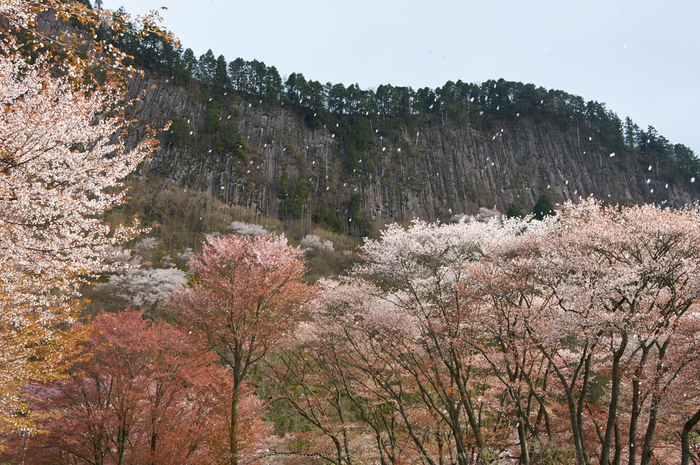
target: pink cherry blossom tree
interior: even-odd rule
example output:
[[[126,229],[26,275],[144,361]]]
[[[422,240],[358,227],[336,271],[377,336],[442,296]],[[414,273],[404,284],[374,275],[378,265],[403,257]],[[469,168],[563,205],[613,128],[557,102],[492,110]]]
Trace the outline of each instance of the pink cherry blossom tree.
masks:
[[[182,326],[193,334],[201,346],[209,348],[217,354],[224,365],[228,367],[232,382],[230,396],[229,449],[230,465],[236,465],[240,462],[239,411],[241,389],[251,372],[282,339],[285,333],[293,330],[304,315],[303,306],[315,292],[301,280],[305,272],[301,250],[288,246],[284,236],[265,235],[256,237],[244,236],[210,237],[202,252],[189,260],[189,266],[195,277],[189,287],[176,290],[172,299],[172,305]]]

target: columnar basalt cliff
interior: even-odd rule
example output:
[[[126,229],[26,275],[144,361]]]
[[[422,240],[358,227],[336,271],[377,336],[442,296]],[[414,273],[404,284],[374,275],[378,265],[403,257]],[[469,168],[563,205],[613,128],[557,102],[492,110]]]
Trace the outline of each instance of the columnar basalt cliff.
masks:
[[[668,164],[633,151],[615,154],[598,144],[590,129],[574,123],[564,127],[548,120],[536,122],[531,118],[519,117],[481,124],[450,119],[444,115],[416,116],[410,123],[369,115],[333,115],[322,128],[310,129],[300,109],[247,96],[216,95],[191,82],[184,87],[173,83],[171,79],[162,78],[152,81],[137,79],[131,82],[132,92],[148,89],[138,110],[138,120],[161,127],[169,120],[180,119],[179,138],[168,132],[163,133],[161,150],[139,171],[141,176],[166,177],[181,185],[196,186],[225,201],[256,208],[262,215],[277,218],[287,215],[322,221],[334,216],[348,229],[355,227],[351,221],[404,221],[414,217],[445,221],[458,214],[475,212],[481,207],[506,209],[513,204],[528,212],[541,194],[546,194],[557,202],[591,195],[615,203],[664,203],[675,208],[697,200],[700,193],[697,186],[667,168]],[[348,138],[352,138],[359,119],[363,119],[368,146],[349,160]],[[221,143],[216,132],[233,122],[240,137],[237,148]]]

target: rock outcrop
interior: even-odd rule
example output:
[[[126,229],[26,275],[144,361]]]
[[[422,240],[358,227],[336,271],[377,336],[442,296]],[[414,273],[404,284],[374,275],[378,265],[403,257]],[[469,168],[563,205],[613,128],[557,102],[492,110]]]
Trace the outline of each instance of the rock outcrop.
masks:
[[[169,143],[167,132],[162,135],[162,148],[140,171],[140,175],[166,177],[179,184],[195,185],[226,202],[254,207],[263,215],[275,218],[289,214],[301,218],[315,218],[323,208],[332,209],[347,226],[359,212],[369,221],[404,221],[414,217],[446,221],[456,214],[476,212],[479,207],[497,208],[503,212],[513,203],[528,212],[541,194],[547,194],[557,202],[592,195],[611,202],[662,203],[675,207],[695,201],[700,194],[696,184],[687,182],[640,154],[612,154],[597,145],[588,128],[572,125],[565,129],[553,122],[538,122],[524,118],[492,123],[488,129],[439,117],[418,117],[409,125],[367,116],[371,133],[371,148],[360,153],[360,159],[350,167],[347,161],[348,126],[344,120],[359,116],[334,116],[322,129],[309,129],[300,110],[241,96],[214,99],[195,83],[183,88],[165,77],[155,81],[133,80],[131,90],[149,89],[137,109],[139,120],[160,127],[170,119],[181,118],[189,130],[188,140]],[[205,129],[205,119],[211,117],[218,115],[221,125],[234,120],[245,144],[245,155],[230,154],[216,144],[216,135]]]

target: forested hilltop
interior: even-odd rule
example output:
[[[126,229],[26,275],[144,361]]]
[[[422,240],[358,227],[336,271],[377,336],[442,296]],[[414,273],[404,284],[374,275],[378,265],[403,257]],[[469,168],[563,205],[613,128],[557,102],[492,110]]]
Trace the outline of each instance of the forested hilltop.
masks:
[[[190,49],[183,50],[153,34],[137,39],[136,32],[111,39],[107,30],[100,33],[135,57],[135,64],[148,72],[145,78],[133,81],[131,90],[149,89],[138,116],[142,121],[158,126],[172,119],[171,130],[162,137],[162,150],[140,171],[141,175],[161,177],[204,190],[226,202],[246,205],[271,218],[310,220],[333,230],[365,235],[376,221],[406,220],[415,217],[448,220],[455,214],[474,213],[481,207],[528,212],[543,193],[556,202],[592,195],[614,203],[665,203],[676,207],[698,199],[697,184],[692,184],[700,169],[700,163],[688,146],[670,143],[652,127],[641,129],[628,117],[624,121],[600,103],[563,92],[500,79],[477,84],[449,82],[437,89],[381,85],[375,90],[309,80],[296,72],[283,79],[274,66],[238,58],[230,62],[210,51],[197,58]]]

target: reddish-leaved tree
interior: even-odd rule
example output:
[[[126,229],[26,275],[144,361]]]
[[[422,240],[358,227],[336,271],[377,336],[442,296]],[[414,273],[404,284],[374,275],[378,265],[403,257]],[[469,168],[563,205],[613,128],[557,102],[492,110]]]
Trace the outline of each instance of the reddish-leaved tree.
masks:
[[[190,259],[189,267],[196,277],[188,288],[182,288],[174,293],[172,303],[182,327],[191,332],[201,345],[214,351],[228,368],[232,383],[230,395],[229,451],[231,465],[238,464],[241,458],[239,422],[241,389],[251,371],[279,341],[281,335],[295,327],[303,316],[302,305],[314,294],[314,289],[301,281],[305,272],[301,250],[289,246],[283,236],[266,235],[258,237],[243,236],[209,237],[201,253]]]
[[[142,310],[108,315],[96,321],[90,329],[90,336],[84,346],[84,352],[74,364],[68,378],[31,386],[40,400],[37,404],[38,427],[47,433],[28,437],[16,437],[8,442],[12,446],[6,453],[16,460],[34,463],[87,463],[97,465],[131,463],[156,464],[193,464],[218,462],[224,454],[219,445],[219,431],[227,419],[219,406],[227,385],[224,371],[210,352],[196,348],[189,336],[162,321],[142,320]],[[246,430],[253,430],[252,441],[257,441],[262,432],[260,419],[245,423]],[[258,408],[253,398],[252,408]]]

